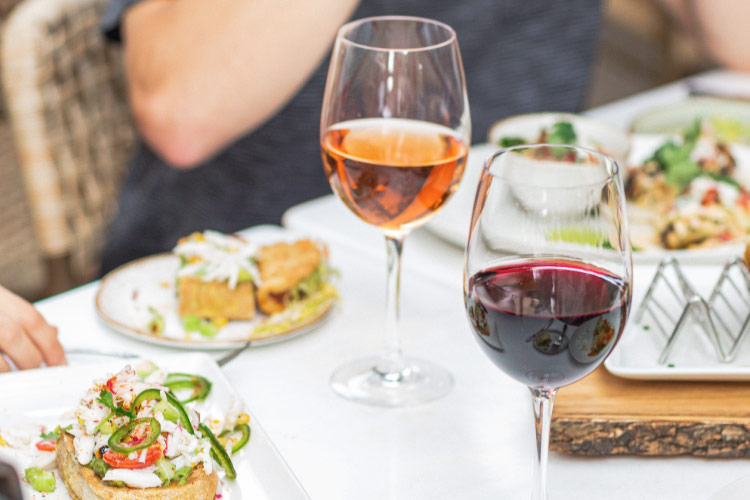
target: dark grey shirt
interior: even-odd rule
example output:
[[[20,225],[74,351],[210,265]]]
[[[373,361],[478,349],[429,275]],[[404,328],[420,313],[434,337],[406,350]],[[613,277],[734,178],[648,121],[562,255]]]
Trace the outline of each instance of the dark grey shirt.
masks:
[[[292,205],[330,193],[320,158],[318,127],[328,63],[326,59],[299,93],[272,119],[197,168],[188,171],[172,169],[142,142],[138,147],[122,192],[118,214],[112,225],[102,261],[102,272],[135,258],[170,249],[179,237],[198,230],[211,229],[228,232],[263,223],[279,224],[282,213]],[[533,111],[580,111],[589,82],[601,17],[600,0],[363,0],[353,18],[390,14],[413,15],[432,18],[448,23],[456,30],[465,69],[474,143],[484,142],[489,125],[506,116]],[[111,0],[102,22],[104,31],[113,39],[119,39],[118,28],[123,11],[140,0]]]

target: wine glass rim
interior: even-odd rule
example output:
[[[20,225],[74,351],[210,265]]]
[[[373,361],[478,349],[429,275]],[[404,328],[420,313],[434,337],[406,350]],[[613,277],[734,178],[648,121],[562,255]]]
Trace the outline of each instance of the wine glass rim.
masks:
[[[372,16],[351,21],[341,26],[338,31],[336,38],[351,46],[375,51],[390,52],[415,52],[432,50],[450,45],[456,42],[456,34],[454,29],[446,23],[432,19],[418,16],[388,15],[384,16]],[[383,47],[356,42],[348,38],[347,34],[357,27],[367,23],[377,22],[375,21],[403,21],[420,22],[424,24],[437,26],[447,31],[449,35],[444,41],[434,44],[416,47]]]
[[[491,166],[495,159],[507,153],[523,149],[547,147],[567,148],[595,156],[601,160],[607,165],[612,165],[611,170],[605,178],[595,181],[580,184],[559,186],[550,184],[550,185],[520,181],[514,178],[513,183],[520,186],[531,186],[542,187],[546,189],[558,189],[563,190],[576,189],[606,185],[619,176],[619,171],[620,167],[614,158],[600,151],[590,148],[582,146],[566,144],[542,143],[534,143],[532,144],[523,144],[501,148],[493,153],[483,164],[483,170],[490,176],[499,179],[507,179],[507,177],[501,174],[492,171]]]

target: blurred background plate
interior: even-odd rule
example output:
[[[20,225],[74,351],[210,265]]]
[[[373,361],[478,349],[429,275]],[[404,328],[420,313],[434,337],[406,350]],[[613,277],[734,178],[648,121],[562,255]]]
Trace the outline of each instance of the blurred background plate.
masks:
[[[737,142],[750,145],[750,101],[710,97],[692,97],[679,102],[655,108],[636,117],[631,124],[631,132],[646,134],[679,134],[687,127],[693,124],[697,118],[706,118],[711,122],[720,138],[730,142]]]

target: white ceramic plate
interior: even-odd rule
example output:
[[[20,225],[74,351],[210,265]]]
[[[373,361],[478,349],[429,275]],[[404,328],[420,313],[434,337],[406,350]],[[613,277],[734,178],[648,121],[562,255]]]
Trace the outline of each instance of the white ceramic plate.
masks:
[[[253,321],[231,321],[212,338],[204,337],[197,332],[186,333],[177,312],[177,299],[175,291],[175,277],[179,262],[179,258],[171,254],[159,254],[134,261],[117,268],[102,279],[95,300],[96,311],[103,322],[116,331],[131,338],[159,345],[192,349],[223,349],[237,347],[251,339],[253,345],[260,345],[286,340],[313,330],[333,311],[335,300],[324,305],[317,316],[303,323],[293,324],[286,329],[269,335],[255,332],[256,327],[266,319],[259,311]],[[265,244],[281,241],[290,241],[300,237],[276,226],[259,226],[242,233],[250,241]],[[149,332],[148,325],[153,316],[152,308],[164,317],[165,330],[158,335]]]
[[[471,147],[462,183],[454,195],[446,204],[443,210],[425,225],[428,230],[450,243],[460,248],[465,248],[476,190],[484,163],[489,156],[500,148],[491,144],[480,144]],[[730,243],[725,245],[704,249],[678,250],[670,251],[656,248],[638,251],[633,253],[634,262],[641,264],[656,264],[666,257],[674,257],[686,264],[723,264],[727,259],[741,254],[745,243]],[[632,138],[632,144],[628,164],[637,165],[652,153],[665,139],[664,135],[635,134]],[[750,147],[734,145],[732,150],[738,161],[738,174],[742,183],[750,186]]]
[[[721,125],[721,119],[726,124],[726,120],[731,120],[737,122],[734,126],[737,130],[732,131],[735,140],[750,146],[750,101],[745,101],[705,97],[696,97],[686,99],[677,103],[669,104],[651,110],[636,117],[631,126],[631,132],[645,134],[673,134],[678,133],[691,125],[699,118],[714,119],[718,117]],[[750,85],[750,78],[745,78],[745,86]]]
[[[635,322],[642,298],[638,297],[638,303],[634,302],[626,328],[619,343],[604,363],[606,369],[615,375],[626,378],[649,380],[700,380],[709,381],[728,380],[745,381],[750,380],[750,343],[747,338],[740,346],[735,360],[731,362],[721,362],[710,339],[693,318],[688,318],[665,364],[660,364],[658,360],[666,343],[666,338],[647,312],[639,323]],[[696,291],[707,300],[721,273],[724,266],[684,265],[681,270]],[[677,319],[683,310],[664,285],[657,285],[654,294],[665,309]],[[739,314],[738,319],[750,313],[750,305],[737,295],[726,293],[728,301]],[[638,268],[635,273],[635,280],[639,280],[637,284],[644,294],[652,278],[652,273],[646,272],[646,268]],[[737,319],[729,319],[729,312],[723,308],[718,312],[724,315],[729,327],[738,326]],[[722,344],[727,351],[730,344],[729,338],[722,338]],[[663,327],[670,333],[673,326],[662,320]],[[676,281],[670,278],[675,288]]]
[[[0,379],[0,392],[3,396],[0,406],[0,432],[12,432],[15,425],[40,424],[52,429],[58,424],[61,416],[72,409],[94,380],[116,372],[125,367],[125,362],[119,360],[100,364],[49,368],[4,374]],[[260,425],[248,409],[251,419],[251,438],[249,444],[233,459],[238,478],[232,482],[226,482],[222,498],[230,500],[269,500],[273,499],[304,500],[309,498]],[[192,353],[161,357],[156,361],[160,367],[170,371],[188,372],[203,375],[213,383],[210,395],[197,409],[203,417],[213,416],[223,417],[237,395],[217,365],[205,354]],[[25,466],[24,457],[12,452],[6,447],[0,447],[0,457],[13,462],[22,475]],[[70,498],[59,476],[55,493],[42,495],[46,500]],[[25,484],[27,498],[42,498]]]

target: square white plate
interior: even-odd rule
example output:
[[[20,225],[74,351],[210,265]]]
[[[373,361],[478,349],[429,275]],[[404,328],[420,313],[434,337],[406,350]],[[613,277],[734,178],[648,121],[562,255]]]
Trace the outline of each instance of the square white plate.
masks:
[[[750,343],[746,338],[740,345],[735,359],[731,362],[720,362],[711,340],[694,319],[688,319],[665,363],[660,365],[658,359],[666,344],[666,338],[652,320],[648,313],[644,314],[643,319],[639,324],[635,320],[642,302],[642,296],[635,301],[626,328],[620,341],[604,364],[611,373],[626,378],[652,380],[730,380],[743,381],[750,380]],[[681,269],[694,290],[707,300],[721,273],[723,266],[682,265]],[[655,295],[663,306],[677,319],[681,311],[676,301],[671,301],[664,285],[656,285]],[[735,310],[747,315],[750,305],[739,303],[740,298],[727,294]],[[636,268],[636,279],[645,277],[648,273]],[[731,340],[722,336],[722,344],[727,351]],[[737,320],[724,319],[731,326],[736,326]],[[639,286],[644,291],[649,282],[641,282]],[[727,310],[720,308],[719,313],[729,314]]]
[[[70,412],[94,380],[104,378],[122,369],[127,363],[121,360],[97,364],[46,368],[0,375],[0,431],[21,421],[38,423],[54,429],[63,413]],[[247,446],[233,457],[237,475],[237,480],[225,483],[222,500],[261,500],[266,499],[309,500],[308,496],[296,478],[250,411],[246,407],[246,412],[250,415],[251,437]],[[152,360],[162,369],[203,375],[212,382],[212,390],[207,399],[197,408],[203,419],[212,416],[223,418],[233,401],[238,396],[215,362],[205,354],[193,353],[161,357]],[[27,485],[25,494],[29,497],[70,499],[58,475],[56,493],[43,495],[34,492]],[[1,458],[8,460],[6,447]],[[16,463],[17,469],[25,466],[22,462]]]

